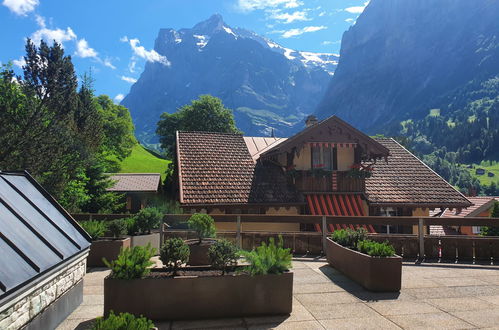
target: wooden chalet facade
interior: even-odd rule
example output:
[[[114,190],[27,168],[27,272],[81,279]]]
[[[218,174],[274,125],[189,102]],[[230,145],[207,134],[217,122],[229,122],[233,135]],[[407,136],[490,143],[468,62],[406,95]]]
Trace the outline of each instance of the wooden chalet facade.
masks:
[[[189,213],[204,212],[215,214],[241,213],[256,214],[303,214],[360,216],[371,215],[416,216],[428,215],[431,208],[465,208],[471,205],[470,201],[403,147],[392,139],[382,138],[372,138],[359,131],[335,116],[319,122],[312,116],[307,119],[305,130],[289,138],[246,137],[236,134],[201,132],[177,132],[177,145],[179,200],[184,210]],[[244,230],[271,230],[294,231],[315,229],[295,224],[268,224],[250,223]],[[377,228],[375,231],[412,232],[412,228]],[[231,224],[216,224],[221,229],[233,229]]]

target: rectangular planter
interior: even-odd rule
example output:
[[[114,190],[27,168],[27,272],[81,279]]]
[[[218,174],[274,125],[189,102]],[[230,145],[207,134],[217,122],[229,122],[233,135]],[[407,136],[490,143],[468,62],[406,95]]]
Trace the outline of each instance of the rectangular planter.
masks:
[[[152,247],[156,249],[156,253],[160,254],[159,253],[160,245],[160,236],[159,232],[154,234],[154,232],[150,234],[131,236],[131,247],[140,246],[145,246],[149,243],[150,243]]]
[[[121,248],[130,247],[131,243],[131,239],[128,237],[120,239],[100,239],[92,242],[87,260],[87,266],[94,267],[106,267],[101,258],[105,258],[109,261],[115,260],[118,256]]]
[[[328,262],[331,266],[340,271],[348,277],[361,285],[365,288],[371,291],[386,292],[396,292],[401,290],[402,259],[400,256],[388,257],[374,257],[346,248],[327,238],[326,247],[326,254]]]
[[[108,315],[112,309],[115,313],[125,312],[144,316],[153,320],[167,320],[221,318],[266,315],[283,315],[291,313],[292,305],[293,273],[289,272],[280,275],[261,275],[257,276],[241,275],[212,276],[208,277],[186,277],[148,278],[132,280],[121,280],[108,278],[104,279],[104,315]]]

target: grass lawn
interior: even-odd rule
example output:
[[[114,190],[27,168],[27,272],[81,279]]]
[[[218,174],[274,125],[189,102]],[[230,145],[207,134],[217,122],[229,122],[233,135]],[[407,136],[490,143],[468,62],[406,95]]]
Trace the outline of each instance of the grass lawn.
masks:
[[[496,162],[492,164],[482,163],[481,165],[473,164],[475,168],[469,169],[468,170],[470,171],[471,175],[478,178],[481,184],[483,184],[490,185],[493,181],[497,183],[498,181],[499,183],[499,162]],[[476,172],[475,172],[477,168],[481,168],[485,170],[485,174],[483,175],[476,175]],[[495,174],[495,176],[491,177],[488,176],[489,171],[490,172]]]
[[[145,149],[138,143],[132,150],[131,155],[121,162],[121,173],[160,173],[163,181],[165,177],[165,173],[166,168],[170,161],[165,159],[160,158],[154,155]]]

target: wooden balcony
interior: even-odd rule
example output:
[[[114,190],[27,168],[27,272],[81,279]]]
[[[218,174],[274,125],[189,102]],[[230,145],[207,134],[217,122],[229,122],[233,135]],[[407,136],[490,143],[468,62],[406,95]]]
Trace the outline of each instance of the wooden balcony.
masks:
[[[298,191],[309,192],[365,192],[365,178],[352,178],[347,176],[348,171],[336,171],[336,189],[333,189],[333,173],[326,173],[322,175],[308,171],[297,171],[295,175],[290,178],[292,184],[294,183]]]

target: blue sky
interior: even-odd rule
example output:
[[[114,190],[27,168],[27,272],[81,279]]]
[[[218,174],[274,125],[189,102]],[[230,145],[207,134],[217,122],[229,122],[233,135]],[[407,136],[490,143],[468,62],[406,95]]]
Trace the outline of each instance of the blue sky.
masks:
[[[26,37],[30,37],[37,42],[41,39],[50,40],[55,39],[62,42],[67,54],[71,54],[78,76],[91,69],[95,82],[96,94],[106,94],[118,101],[127,94],[132,83],[140,76],[145,62],[167,60],[152,50],[156,36],[160,28],[189,28],[216,13],[221,14],[228,26],[245,28],[272,39],[283,46],[297,50],[330,53],[339,53],[341,36],[354,22],[367,4],[366,0],[144,0],[140,1],[124,0],[2,0],[0,8],[0,63],[12,61],[16,72],[21,73],[22,59]]]

